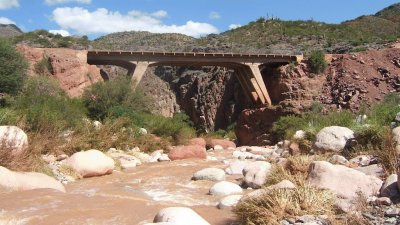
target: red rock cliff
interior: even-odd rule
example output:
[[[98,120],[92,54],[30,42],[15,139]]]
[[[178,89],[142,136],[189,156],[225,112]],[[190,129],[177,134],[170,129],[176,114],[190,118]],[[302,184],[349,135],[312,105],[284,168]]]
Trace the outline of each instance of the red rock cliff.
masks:
[[[34,48],[24,45],[18,45],[17,50],[22,54],[23,54],[30,64],[28,76],[37,76],[37,66],[43,59],[47,60],[50,68],[50,70],[46,71],[44,75],[49,75],[55,77],[59,82],[61,87],[69,96],[74,97],[80,96],[83,93],[84,89],[94,83],[102,80],[100,73],[100,69],[95,66],[87,64],[87,51],[58,48]]]

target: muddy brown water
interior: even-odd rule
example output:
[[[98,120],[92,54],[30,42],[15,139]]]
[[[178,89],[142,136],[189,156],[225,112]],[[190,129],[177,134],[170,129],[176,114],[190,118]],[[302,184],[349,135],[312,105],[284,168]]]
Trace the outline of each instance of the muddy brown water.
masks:
[[[66,185],[67,193],[62,193],[46,189],[7,193],[0,191],[0,224],[15,225],[53,225],[57,224],[68,225],[88,224],[99,225],[133,225],[151,222],[158,211],[164,207],[179,206],[190,207],[198,213],[212,225],[226,225],[235,224],[235,216],[229,209],[219,210],[216,206],[221,197],[208,195],[208,190],[216,182],[206,181],[192,181],[191,178],[193,173],[201,169],[210,167],[223,168],[227,167],[220,161],[186,160],[180,161],[144,164],[132,170],[123,172],[115,171],[112,175],[83,179]],[[239,183],[240,176],[227,176],[227,180]]]

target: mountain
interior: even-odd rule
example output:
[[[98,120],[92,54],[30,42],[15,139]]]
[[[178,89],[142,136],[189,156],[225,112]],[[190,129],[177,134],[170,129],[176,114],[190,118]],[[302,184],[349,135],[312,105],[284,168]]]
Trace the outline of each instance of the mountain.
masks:
[[[293,54],[306,54],[314,50],[324,50],[331,53],[343,53],[371,48],[379,48],[385,43],[394,41],[400,37],[400,4],[395,4],[384,9],[374,15],[364,16],[338,24],[330,24],[310,20],[306,21],[285,21],[275,18],[260,18],[244,26],[218,34],[212,34],[202,38],[197,39],[179,34],[154,34],[147,32],[126,32],[110,34],[95,40],[92,46],[97,49],[110,49],[156,51],[184,51],[207,52],[235,52],[258,53]]]
[[[17,36],[23,33],[16,25],[12,24],[0,24],[0,37],[4,38],[8,38]]]
[[[397,23],[400,23],[400,3],[396,3],[398,4],[394,4],[382,10],[375,14],[376,18],[377,17],[383,18]]]

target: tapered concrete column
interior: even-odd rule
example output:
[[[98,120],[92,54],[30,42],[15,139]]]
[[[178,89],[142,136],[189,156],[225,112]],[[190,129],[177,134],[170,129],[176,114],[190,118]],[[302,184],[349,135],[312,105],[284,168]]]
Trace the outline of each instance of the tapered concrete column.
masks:
[[[250,80],[251,84],[258,95],[260,103],[263,105],[265,104],[270,105],[272,105],[272,103],[266,87],[264,82],[259,68],[260,64],[245,64],[245,69],[249,76],[250,74]]]
[[[147,69],[150,64],[149,62],[131,62],[137,65],[136,66],[132,75],[131,81],[132,83],[132,88],[135,89],[140,82],[144,75],[147,70]]]

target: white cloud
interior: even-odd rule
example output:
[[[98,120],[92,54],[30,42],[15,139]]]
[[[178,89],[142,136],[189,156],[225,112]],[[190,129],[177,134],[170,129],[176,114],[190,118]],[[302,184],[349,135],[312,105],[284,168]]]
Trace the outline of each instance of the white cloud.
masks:
[[[238,28],[242,26],[241,24],[230,24],[229,27],[230,30]]]
[[[220,19],[221,17],[219,13],[217,12],[210,12],[209,17],[211,19]]]
[[[50,5],[61,4],[63,4],[73,2],[84,4],[90,4],[91,2],[91,0],[45,0],[46,3]]]
[[[15,24],[13,25],[17,24],[13,21],[5,17],[0,17],[0,24]]]
[[[19,7],[19,3],[18,0],[0,0],[0,10],[3,9],[8,9],[14,7]]]
[[[191,36],[199,36],[214,33],[218,33],[218,29],[211,24],[189,21],[182,25],[167,25],[163,23],[162,18],[167,16],[167,12],[161,10],[153,13],[149,13],[138,11],[130,11],[128,14],[124,15],[115,10],[115,12],[102,8],[96,10],[91,12],[86,9],[79,7],[69,8],[71,7],[66,7],[54,9],[52,18],[62,29],[69,30],[73,30],[82,35],[93,34],[103,34],[126,31],[147,31],[155,33],[179,33]]]
[[[70,33],[66,30],[49,30],[50,33],[55,34],[59,34],[64,37],[70,36]]]

